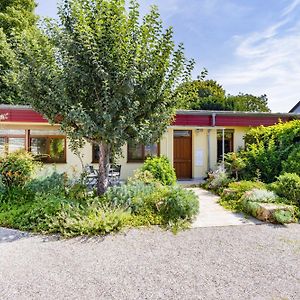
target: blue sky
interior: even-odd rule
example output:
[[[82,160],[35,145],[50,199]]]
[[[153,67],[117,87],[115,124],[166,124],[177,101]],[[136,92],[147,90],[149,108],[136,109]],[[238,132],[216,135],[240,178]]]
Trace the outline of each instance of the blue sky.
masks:
[[[197,63],[194,72],[195,78],[204,67],[208,69],[210,78],[217,80],[225,89],[228,93],[235,94],[239,92],[250,93],[257,95],[267,94],[272,112],[288,112],[300,99],[300,18],[300,0],[181,0],[140,0],[142,14],[146,13],[151,4],[157,4],[165,25],[174,27],[176,42],[184,42],[187,56],[195,59]],[[38,4],[37,13],[42,16],[55,17],[57,0],[37,0]]]

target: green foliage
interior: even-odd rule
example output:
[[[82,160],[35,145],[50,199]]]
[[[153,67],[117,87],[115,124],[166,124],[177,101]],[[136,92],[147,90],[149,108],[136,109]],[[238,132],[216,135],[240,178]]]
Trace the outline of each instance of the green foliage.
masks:
[[[35,193],[55,193],[56,190],[59,193],[63,192],[65,187],[65,176],[64,174],[60,174],[56,172],[54,172],[50,175],[45,177],[39,177],[32,180],[28,183],[27,183],[26,187],[30,190]]]
[[[141,168],[141,172],[148,171],[154,176],[154,178],[157,180],[162,184],[165,185],[174,185],[176,182],[176,175],[175,171],[168,158],[164,156],[159,156],[161,157],[148,157]]]
[[[144,205],[143,202],[145,197],[151,195],[161,187],[156,184],[146,184],[140,181],[137,181],[130,184],[118,186],[110,187],[105,194],[105,198],[107,202],[111,204],[115,207],[123,207],[128,208],[134,213],[138,211],[140,205]]]
[[[271,188],[280,196],[286,198],[287,200],[292,202],[300,207],[300,176],[294,173],[283,173],[285,174],[281,175],[277,178],[277,181],[272,184],[271,183]]]
[[[242,210],[246,213],[253,216],[253,217],[257,217],[258,216],[259,206],[260,208],[259,203],[250,201],[248,202],[249,201],[244,201],[243,203]]]
[[[179,108],[185,109],[198,110],[205,109],[224,110],[225,106],[225,101],[221,101],[225,99],[225,90],[216,81],[212,80],[197,80],[193,81],[184,83],[177,88],[177,92],[176,96],[180,99]]]
[[[35,0],[1,0],[0,7],[0,28],[2,28],[5,34],[9,37],[15,32],[21,32],[31,27],[35,26],[38,19],[36,15],[34,14],[34,10],[36,6]]]
[[[243,211],[242,201],[242,197],[245,193],[254,189],[265,189],[266,187],[267,186],[263,183],[258,181],[251,182],[253,181],[241,181],[237,182],[233,182],[229,183],[228,188],[228,189],[223,190],[220,201],[219,202],[221,205],[227,209],[234,211]]]
[[[295,120],[285,123],[279,123],[279,124],[267,127],[261,126],[250,130],[245,137],[246,146],[245,150],[240,151],[237,155],[246,165],[241,174],[242,179],[251,179],[256,178],[258,170],[262,181],[269,183],[273,182],[283,171],[283,169],[288,169],[290,164],[292,169],[296,169],[296,172],[299,172],[298,165],[300,134],[300,120]]]
[[[297,145],[290,153],[286,161],[283,161],[282,164],[283,171],[281,172],[288,173],[295,173],[300,176],[300,145]]]
[[[203,77],[196,80],[182,84],[177,88],[176,97],[180,99],[179,104],[181,109],[202,110],[232,111],[268,112],[270,111],[267,104],[268,100],[266,95],[258,96],[247,94],[243,94],[241,93],[235,96],[231,95],[226,96],[223,87],[214,80],[204,80],[206,73]]]
[[[239,94],[234,96],[232,95],[228,95],[226,99],[228,110],[237,111],[261,112],[269,112],[271,111],[269,107],[268,106],[268,99],[266,95],[256,96],[250,94],[246,94],[240,93]]]
[[[26,52],[34,44],[40,41],[41,33],[37,26],[38,17],[33,13],[36,5],[34,0],[1,0],[0,7],[0,103],[17,104],[29,103],[22,96],[22,89],[19,81],[21,77],[21,71],[27,62]],[[21,50],[23,42],[26,41],[26,47],[29,48],[25,51]]]
[[[8,188],[17,187],[21,187],[25,185],[27,181],[31,179],[35,171],[39,165],[39,163],[35,161],[33,156],[29,153],[25,151],[21,150],[22,151],[17,151],[6,155],[0,158],[0,174],[2,183]]]
[[[235,153],[234,152],[232,153],[227,153],[224,158],[225,160],[225,167],[227,171],[230,175],[235,177],[236,180],[240,179],[239,178],[239,173],[246,167],[246,163],[244,159],[240,157]]]
[[[169,188],[169,189],[161,203],[158,203],[159,207],[159,212],[162,216],[165,224],[171,225],[175,224],[180,220],[191,220],[199,211],[199,202],[197,197],[193,191],[185,190],[177,186]]]
[[[176,187],[163,186],[157,182],[147,183],[140,181],[133,181],[129,184],[120,186],[111,187],[102,198],[87,192],[85,187],[79,183],[70,184],[65,175],[54,173],[51,176],[34,180],[21,187],[17,186],[7,189],[0,184],[0,190],[4,192],[0,194],[0,225],[29,231],[48,233],[58,233],[66,237],[85,235],[107,234],[114,231],[118,231],[125,227],[157,225],[168,226],[174,229],[185,227],[198,211],[199,205],[196,195],[189,191]]]
[[[164,29],[158,10],[154,5],[148,14],[141,19],[137,1],[131,0],[128,9],[124,0],[65,0],[59,8],[59,22],[50,24],[47,28],[49,43],[33,50],[29,47],[26,54],[28,58],[27,67],[23,75],[23,85],[24,97],[29,100],[34,109],[46,116],[52,122],[56,122],[59,115],[62,130],[69,136],[74,151],[87,140],[99,145],[100,152],[99,175],[99,193],[105,192],[107,179],[107,163],[110,157],[120,153],[123,145],[129,140],[146,144],[157,141],[172,120],[177,104],[174,97],[174,90],[178,83],[189,79],[194,62],[187,62],[182,44],[175,47],[172,28]],[[54,48],[50,47],[53,42]]]
[[[294,221],[295,218],[293,212],[284,210],[278,210],[274,212],[273,216],[276,222],[280,224],[290,223]]]
[[[132,183],[138,181],[140,181],[146,183],[151,183],[158,182],[158,180],[156,180],[153,174],[148,170],[143,171],[139,169],[137,170],[136,170],[133,176],[128,179],[128,183]]]
[[[204,187],[213,191],[220,194],[223,190],[223,189],[227,187],[230,182],[232,181],[228,176],[227,172],[226,171],[222,166],[219,166],[218,169],[208,174],[208,179],[206,182]]]
[[[242,201],[247,202],[268,203],[273,203],[278,202],[279,198],[278,197],[274,192],[262,189],[258,189],[256,188],[252,190],[244,193],[244,194],[242,197]]]
[[[245,198],[245,201],[243,201],[244,208],[244,212],[245,212],[261,220],[278,223],[282,224],[289,223],[296,221],[295,212],[293,207],[291,206],[285,206],[285,208],[278,207],[277,209],[273,210],[271,210],[267,215],[265,210],[261,207],[260,202],[248,201]]]

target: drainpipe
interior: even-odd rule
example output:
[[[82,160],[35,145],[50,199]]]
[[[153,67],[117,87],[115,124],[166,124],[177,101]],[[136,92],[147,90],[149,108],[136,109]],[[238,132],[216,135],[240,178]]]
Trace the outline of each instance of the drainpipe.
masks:
[[[222,132],[222,166],[224,170],[225,167],[225,163],[224,165],[225,159],[224,157],[225,153],[225,130],[223,127]]]
[[[215,127],[216,125],[216,113],[212,113],[212,126]]]
[[[211,129],[208,129],[207,134],[207,142],[208,148],[207,146],[208,152],[208,157],[207,155],[208,159],[207,164],[208,167],[207,168],[209,172],[211,169],[210,161],[211,155],[210,150],[211,152],[210,139],[210,135]]]

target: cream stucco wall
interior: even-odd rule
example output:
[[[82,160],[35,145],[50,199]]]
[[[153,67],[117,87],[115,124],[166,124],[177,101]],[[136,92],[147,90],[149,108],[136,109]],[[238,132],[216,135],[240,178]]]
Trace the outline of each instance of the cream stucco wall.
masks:
[[[205,176],[209,168],[214,169],[217,164],[217,130],[221,128],[210,127],[212,128],[191,127],[185,126],[182,127],[178,126],[168,128],[166,132],[162,137],[160,141],[160,154],[168,157],[173,165],[173,130],[192,130],[192,174],[193,178],[200,178]],[[82,165],[92,164],[92,147],[90,144],[86,144],[82,150],[81,148],[82,164],[78,157],[70,150],[68,140],[67,142],[67,151],[66,155],[67,159],[67,163],[59,164],[45,164],[41,173],[48,174],[55,170],[59,172],[66,172],[71,176],[78,176],[82,171]],[[44,125],[32,123],[16,124],[2,123],[0,129],[23,129],[52,131],[54,130],[59,131],[59,127],[46,124]],[[127,144],[123,148],[123,156],[118,158],[117,163],[122,164],[121,174],[121,178],[125,179],[133,175],[134,171],[142,165],[141,163],[132,163],[127,161]],[[234,129],[234,150],[237,151],[240,147],[244,147],[244,142],[243,137],[248,128],[246,127],[229,127],[225,129]],[[94,166],[97,167],[96,163]]]

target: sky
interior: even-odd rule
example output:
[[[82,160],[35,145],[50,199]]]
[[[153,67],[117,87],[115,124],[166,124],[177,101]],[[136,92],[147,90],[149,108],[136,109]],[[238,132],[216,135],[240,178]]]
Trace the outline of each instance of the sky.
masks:
[[[240,92],[253,94],[258,96],[264,94],[268,95],[269,105],[273,112],[288,112],[300,99],[300,0],[165,0],[139,0],[141,7],[141,13],[146,14],[151,4],[158,5],[165,27],[172,26],[174,30],[175,43],[184,42],[186,57],[195,59],[196,65],[193,74],[194,79],[205,67],[208,71],[208,79],[215,79],[223,86],[227,93],[236,94]],[[36,12],[43,17],[56,17],[57,5],[57,0],[37,0],[38,6]]]

